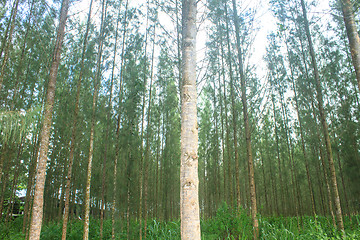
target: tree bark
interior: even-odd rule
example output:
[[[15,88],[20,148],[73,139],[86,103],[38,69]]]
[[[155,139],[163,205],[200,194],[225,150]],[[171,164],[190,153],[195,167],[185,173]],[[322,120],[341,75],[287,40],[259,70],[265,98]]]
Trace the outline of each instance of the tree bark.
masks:
[[[221,64],[222,68],[221,72],[223,79],[223,87],[221,90],[221,86],[219,84],[220,90],[220,91],[223,89],[224,104],[225,124],[226,131],[225,135],[226,141],[225,139],[226,145],[227,154],[226,165],[225,163],[223,167],[227,168],[227,180],[226,184],[227,186],[226,190],[227,194],[227,198],[224,199],[230,201],[230,205],[233,206],[233,197],[232,184],[231,163],[230,142],[230,134],[227,111],[227,103],[226,90],[225,71],[225,67],[223,56],[221,60]],[[220,47],[222,56],[225,54],[224,51],[222,41],[221,42]]]
[[[194,240],[201,239],[200,224],[198,190],[199,183],[198,178],[198,136],[197,113],[196,69],[196,36],[197,32],[196,25],[196,21],[197,5],[196,0],[183,0],[182,11],[182,57],[182,75],[181,108],[181,157],[180,180],[180,198],[181,220],[181,240]]]
[[[85,197],[84,223],[83,240],[88,240],[89,236],[89,226],[90,204],[90,190],[91,184],[92,166],[94,147],[94,139],[96,116],[96,110],[98,91],[100,86],[101,80],[101,72],[102,54],[104,38],[105,22],[107,11],[107,0],[103,0],[102,2],[101,25],[100,29],[99,42],[99,46],[97,55],[97,59],[96,74],[94,80],[94,90],[92,104],[92,113],[90,134],[89,149],[86,184]]]
[[[341,2],[344,21],[349,42],[349,45],[352,58],[352,62],[355,70],[357,82],[360,91],[360,40],[355,21],[354,17],[353,8],[351,1],[352,0],[338,0]]]
[[[230,38],[228,22],[229,22],[228,17],[227,6],[225,2],[225,9],[226,25],[227,45],[228,49],[227,60],[229,66],[230,84],[230,89],[231,105],[233,124],[233,133],[234,137],[233,141],[234,145],[235,167],[236,190],[236,197],[237,208],[240,209],[241,207],[241,202],[240,181],[240,175],[239,156],[238,151],[237,130],[237,113],[235,103],[234,79],[234,75],[232,67],[231,51],[230,42]]]
[[[19,0],[15,0],[11,15],[10,20],[11,23],[10,26],[9,36],[5,35],[3,44],[4,48],[4,55],[3,60],[1,65],[0,78],[0,91],[2,88],[3,83],[2,85],[4,79],[5,69],[9,53],[10,47],[11,49],[13,31],[15,26],[15,22],[18,8]],[[2,54],[2,52],[1,51],[0,58]],[[7,42],[6,40],[7,38]]]
[[[112,224],[112,240],[116,239],[115,238],[115,213],[116,203],[117,181],[117,169],[119,156],[120,146],[119,140],[120,136],[121,113],[121,109],[123,93],[122,94],[123,88],[123,83],[124,69],[125,71],[124,64],[125,48],[126,36],[127,30],[126,32],[127,18],[128,0],[126,2],[125,9],[125,13],[123,26],[122,47],[121,53],[120,74],[120,79],[119,100],[119,105],[117,121],[116,136],[115,158],[114,161],[114,168],[113,175],[114,173],[113,186],[113,195],[111,212]]]
[[[323,132],[326,148],[327,153],[327,157],[329,164],[331,174],[331,178],[332,188],[335,199],[335,205],[337,221],[338,229],[345,234],[341,207],[339,194],[337,184],[336,174],[335,169],[331,144],[326,119],[325,113],[323,105],[323,99],[322,90],[319,73],[316,60],[314,49],[311,37],[304,0],[301,0],[301,5],[303,13],[306,35],[308,40],[311,60],[312,65],[314,73],[316,90],[321,123],[323,128]]]
[[[82,49],[82,53],[80,65],[80,69],[79,76],[77,84],[76,95],[75,105],[73,119],[72,127],[72,131],[69,156],[67,174],[65,188],[65,196],[64,194],[65,201],[63,218],[62,231],[62,240],[66,240],[67,226],[69,216],[69,212],[70,192],[72,177],[72,170],[74,158],[74,154],[77,137],[76,133],[77,127],[79,109],[80,93],[84,70],[85,52],[86,54],[88,36],[90,24],[91,16],[92,5],[93,1],[91,0],[90,3],[88,15],[86,28],[84,38]]]
[[[249,183],[250,193],[251,209],[251,213],[253,224],[253,229],[254,239],[257,239],[259,234],[259,226],[257,216],[257,211],[256,192],[255,185],[254,170],[252,154],[251,141],[251,135],[249,119],[247,102],[246,87],[246,77],[244,72],[243,55],[241,47],[240,34],[238,18],[237,10],[236,5],[236,1],[232,0],[234,15],[233,13],[233,18],[235,27],[236,37],[236,42],[238,54],[237,55],[239,67],[240,76],[241,92],[241,96],[243,107],[243,114],[245,129],[245,137],[247,153],[248,167]]]
[[[107,154],[109,146],[109,134],[111,122],[112,101],[114,80],[114,73],[116,64],[115,63],[117,51],[118,33],[118,31],[120,16],[121,5],[122,1],[119,4],[118,16],[117,17],[115,32],[115,40],[114,44],[112,68],[109,93],[107,120],[106,118],[107,125],[106,128],[104,150],[105,148],[102,169],[102,178],[101,195],[100,218],[100,240],[104,239],[103,238],[103,227],[105,211],[105,203],[106,181],[106,172]]]
[[[50,133],[52,122],[53,104],[54,106],[55,94],[56,83],[58,68],[60,63],[61,49],[64,36],[65,32],[65,28],[67,16],[69,5],[69,0],[63,0],[62,3],[59,21],[59,25],[57,31],[57,36],[50,72],[47,93],[45,102],[44,119],[40,137],[41,141],[40,146],[40,154],[38,162],[38,166],[36,176],[36,183],[34,195],[34,201],[32,211],[32,217],[29,236],[31,240],[38,240],[40,237],[43,215],[43,194],[44,194],[46,167],[49,143]]]
[[[152,94],[153,80],[154,58],[155,42],[156,36],[155,34],[156,26],[154,26],[154,30],[153,45],[152,52],[151,67],[150,76],[149,97],[148,109],[147,118],[147,122],[146,143],[145,153],[144,157],[145,161],[144,166],[145,164],[144,183],[144,214],[145,212],[144,219],[144,239],[146,239],[147,221],[148,212],[147,208],[148,194],[148,181],[149,163],[148,165],[149,160],[150,144],[149,142],[151,125],[151,114]]]

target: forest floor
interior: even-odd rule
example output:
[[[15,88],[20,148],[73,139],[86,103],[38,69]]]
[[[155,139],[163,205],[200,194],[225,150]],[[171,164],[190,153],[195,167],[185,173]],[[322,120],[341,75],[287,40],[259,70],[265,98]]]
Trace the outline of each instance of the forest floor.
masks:
[[[300,218],[292,217],[263,217],[259,216],[259,239],[269,240],[314,239],[342,239],[341,233],[334,228],[330,217],[318,216],[316,218],[308,216],[304,216]],[[237,212],[230,209],[225,206],[220,208],[217,212],[215,217],[201,222],[202,240],[233,239],[253,239],[252,231],[251,220],[245,213]],[[165,239],[172,240],[180,239],[180,221],[163,222],[152,219],[148,221],[146,239],[153,240]],[[19,217],[7,225],[0,223],[0,239],[7,240],[17,240],[24,239],[24,235],[21,232],[22,226],[22,218]],[[129,230],[129,238],[127,236],[126,222],[117,222],[116,235],[116,239],[129,239],[135,240],[139,239],[139,224],[135,221],[131,221]],[[344,222],[346,237],[347,240],[360,240],[360,216],[352,216],[351,221],[348,217],[344,217]],[[61,222],[49,222],[42,227],[41,240],[54,240],[61,239]],[[74,220],[68,225],[67,240],[77,240],[82,239],[83,223],[81,220]],[[100,220],[91,218],[89,239],[94,240],[99,239]],[[111,219],[104,222],[104,239],[111,239]]]

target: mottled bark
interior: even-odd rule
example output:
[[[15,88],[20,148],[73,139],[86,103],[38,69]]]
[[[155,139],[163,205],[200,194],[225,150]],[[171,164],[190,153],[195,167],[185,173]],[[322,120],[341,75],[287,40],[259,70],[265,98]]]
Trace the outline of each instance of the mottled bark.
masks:
[[[301,3],[303,14],[305,29],[306,34],[308,42],[312,66],[315,79],[315,83],[317,94],[317,99],[320,116],[321,123],[322,125],[327,155],[327,157],[329,164],[332,187],[333,192],[335,200],[335,208],[336,212],[337,222],[338,229],[344,233],[344,227],[341,207],[339,194],[337,184],[336,174],[334,162],[333,157],[332,148],[329,135],[325,112],[323,104],[323,99],[322,88],[318,69],[314,49],[310,32],[304,0],[301,0]]]
[[[34,201],[32,211],[32,216],[29,236],[31,240],[38,240],[40,237],[43,215],[43,197],[44,193],[46,168],[47,159],[49,143],[50,133],[52,122],[53,104],[54,106],[55,94],[56,83],[58,68],[60,63],[61,49],[64,36],[65,32],[65,28],[67,16],[69,5],[69,0],[63,0],[62,3],[59,21],[59,25],[57,31],[57,37],[51,66],[50,70],[49,79],[46,98],[45,102],[44,117],[42,128],[40,136],[41,141],[40,145],[38,165],[36,176],[36,183],[34,195]]]
[[[198,136],[197,113],[196,69],[196,36],[197,32],[196,25],[196,19],[197,7],[196,0],[183,0],[182,11],[182,69],[181,114],[181,156],[180,179],[180,195],[181,229],[181,240],[191,239],[192,240],[201,239],[200,224],[198,190],[199,183],[198,176]]]

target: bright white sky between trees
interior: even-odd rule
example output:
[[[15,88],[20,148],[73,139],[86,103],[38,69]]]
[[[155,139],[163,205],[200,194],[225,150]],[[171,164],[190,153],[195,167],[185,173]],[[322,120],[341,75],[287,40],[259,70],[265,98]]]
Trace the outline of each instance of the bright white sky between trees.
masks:
[[[277,20],[273,17],[268,0],[241,0],[237,2],[240,9],[248,8],[257,9],[254,26],[253,39],[253,43],[246,64],[250,64],[255,66],[257,71],[255,72],[260,79],[265,79],[267,72],[266,65],[263,58],[266,52],[267,40],[267,36],[272,32],[276,31]],[[208,13],[208,9],[206,7],[206,0],[201,0],[198,4],[198,23],[199,31],[197,37],[197,55],[198,69],[205,56],[206,52],[207,30],[208,24],[205,19],[202,23],[200,19],[204,17]],[[321,23],[319,26],[325,29],[327,23],[331,16],[330,11],[329,0],[317,0],[315,8],[313,5],[309,12],[309,17],[310,19],[314,17],[318,18]],[[79,0],[70,8],[71,12],[70,15],[75,14],[79,14],[85,20],[90,0]],[[175,25],[171,23],[171,19],[163,12],[159,11],[159,18],[160,24],[170,32],[174,32]],[[137,7],[141,8],[143,12],[146,12],[146,0],[138,0],[134,1],[129,1],[129,7]],[[97,16],[100,11],[99,6],[96,6],[94,11]],[[198,71],[197,75],[201,75],[201,71]]]

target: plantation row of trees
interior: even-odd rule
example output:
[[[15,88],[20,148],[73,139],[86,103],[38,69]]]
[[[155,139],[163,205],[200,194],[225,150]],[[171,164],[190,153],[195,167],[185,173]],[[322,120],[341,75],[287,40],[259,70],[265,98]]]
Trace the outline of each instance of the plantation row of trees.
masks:
[[[268,5],[276,21],[276,30],[269,35],[264,59],[267,75],[263,77],[256,66],[250,61],[258,16],[257,10],[235,0],[181,1],[149,0],[136,4],[129,0],[71,1],[15,0],[0,2],[0,107],[0,214],[4,224],[10,224],[18,189],[26,193],[22,229],[26,239],[39,239],[43,224],[55,221],[62,225],[62,239],[66,239],[69,220],[78,218],[84,221],[83,239],[89,239],[89,217],[100,220],[99,239],[118,238],[125,228],[127,239],[132,234],[130,224],[135,220],[139,225],[139,239],[147,238],[147,219],[170,221],[182,217],[182,239],[200,239],[200,219],[212,219],[223,202],[251,216],[254,239],[259,236],[258,216],[295,216],[300,226],[302,217],[308,215],[322,215],[328,217],[336,228],[344,232],[343,216],[355,216],[360,210],[359,100],[360,80],[360,44],[357,19],[359,3],[348,0],[330,0],[331,12],[318,14],[315,2],[302,0],[271,0]],[[205,25],[208,38],[204,58],[195,63],[196,29]],[[111,219],[111,231],[104,230],[104,221]],[[322,17],[328,19],[326,26],[319,26]]]

